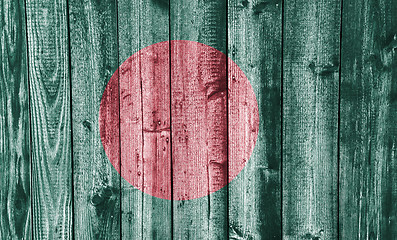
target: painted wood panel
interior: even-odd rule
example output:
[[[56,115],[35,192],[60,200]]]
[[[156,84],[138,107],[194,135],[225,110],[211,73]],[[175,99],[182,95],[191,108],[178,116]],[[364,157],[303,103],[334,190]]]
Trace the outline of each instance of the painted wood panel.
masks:
[[[30,104],[32,139],[32,180],[31,184],[32,190],[32,211],[33,239],[72,239],[72,219],[73,215],[72,202],[72,177],[71,132],[70,91],[69,56],[67,12],[66,1],[41,1],[29,0],[26,2],[27,22],[30,92]]]
[[[322,239],[393,239],[397,236],[396,219],[397,210],[396,121],[396,24],[397,5],[393,0],[365,1],[338,0],[304,1],[223,0],[177,1],[159,0],[109,1],[73,0],[67,1],[5,0],[0,3],[1,56],[0,73],[0,238],[51,239]],[[187,200],[180,193],[206,186],[209,192],[227,180],[230,169],[230,158],[241,157],[245,154],[235,147],[252,142],[255,129],[245,136],[236,135],[234,129],[253,126],[238,124],[251,121],[255,116],[249,107],[251,103],[240,97],[249,88],[235,87],[237,68],[213,51],[191,55],[189,47],[175,43],[162,50],[170,54],[157,57],[156,52],[118,68],[129,57],[144,47],[170,39],[197,41],[213,47],[228,55],[244,72],[253,86],[259,106],[259,135],[253,155],[237,178],[219,191],[199,199]],[[182,184],[187,158],[192,167],[201,167],[206,181]],[[141,191],[168,187],[173,184],[172,201],[154,197]],[[102,97],[104,89],[111,76],[116,76],[117,84]],[[118,174],[135,176],[140,186],[134,187]],[[104,152],[100,135],[113,144],[111,152]],[[153,163],[163,164],[167,162],[172,165],[172,171],[155,167]],[[208,157],[209,169],[195,160]],[[101,97],[105,105],[98,119]],[[204,81],[200,83],[191,82],[192,76]],[[100,133],[99,124],[110,124]],[[112,165],[107,157],[119,159]],[[193,135],[198,128],[207,130]],[[109,123],[112,119],[121,117],[119,121]],[[197,142],[196,148],[186,142]],[[140,62],[150,62],[143,68]]]
[[[72,92],[73,161],[74,233],[75,239],[120,239],[120,176],[110,163],[104,151],[99,134],[99,121],[104,120],[98,118],[100,104],[104,89],[114,71],[118,65],[116,5],[115,1],[89,1],[69,0],[70,41]],[[114,134],[113,129],[108,128],[109,134]]]
[[[124,131],[122,136],[120,132],[120,148],[126,142],[125,138],[130,139],[131,143],[127,143],[135,146],[121,154],[120,164],[125,166],[119,170],[127,170],[127,166],[133,173],[142,172],[142,135],[138,135],[142,130],[142,123],[141,98],[140,83],[134,82],[134,85],[124,86],[124,89],[131,91],[136,92],[129,101],[135,103],[135,112],[128,111],[124,118],[130,118],[136,122],[135,126],[130,126],[130,131],[125,131],[122,127],[127,127],[126,123],[122,123],[120,117],[120,131]],[[118,37],[119,65],[137,51],[140,50],[140,33],[139,29],[140,9],[139,7],[140,1],[129,2],[125,1],[118,1]],[[143,239],[143,226],[142,222],[143,216],[143,193],[131,185],[122,178],[121,181],[121,223],[122,239]],[[128,154],[136,157],[137,164],[128,164]],[[135,71],[139,66],[134,65],[124,71]],[[119,85],[119,98],[123,97],[123,87]],[[120,111],[122,111],[123,105],[121,102],[119,105]],[[133,135],[137,136],[135,140],[128,136]],[[139,184],[142,185],[142,181],[139,175]]]
[[[226,124],[214,124],[217,118],[213,115],[216,111],[220,116],[227,114],[226,94],[215,101],[209,101],[205,91],[197,91],[205,87],[196,82],[200,79],[199,73],[201,68],[206,68],[203,74],[212,75],[216,74],[226,76],[226,61],[220,61],[216,57],[211,60],[211,52],[202,57],[209,59],[199,59],[199,51],[194,59],[184,59],[184,54],[188,52],[187,45],[171,45],[171,73],[171,117],[172,123],[171,127],[173,184],[174,192],[187,192],[199,188],[198,184],[205,186],[217,181],[216,177],[220,179],[227,179],[227,169],[219,169],[221,176],[217,176],[211,174],[219,171],[206,170],[202,163],[202,158],[207,158],[208,162],[213,159],[213,164],[208,168],[217,167],[227,161],[227,150],[223,151],[223,155],[211,150],[217,149],[227,146],[227,131]],[[200,42],[210,46],[226,54],[227,47],[226,38],[226,1],[170,1],[170,20],[171,30],[170,35],[172,40],[187,40]],[[228,234],[227,199],[227,188],[224,188],[206,197],[185,201],[175,201],[173,208],[173,238],[178,239],[226,239]],[[185,174],[189,174],[194,168],[203,170],[197,171],[203,175],[195,177],[208,179],[207,181],[182,184]],[[200,83],[211,85],[210,78],[204,76]],[[227,86],[227,78],[222,77],[217,84]],[[199,133],[203,135],[190,135],[196,129],[208,129]],[[190,162],[191,169],[185,173],[184,168],[186,161]],[[192,76],[186,76],[189,71]],[[217,137],[210,136],[217,133]],[[205,144],[208,139],[208,148]],[[196,80],[183,80],[187,78]],[[218,72],[211,72],[212,69]],[[202,67],[202,63],[207,65]]]
[[[338,235],[338,138],[338,109],[340,33],[340,0],[311,1],[286,1],[284,7],[283,78],[283,157],[282,179],[283,239],[300,239],[304,238],[313,239],[336,239]]]
[[[30,175],[30,138],[28,76],[27,61],[25,6],[23,1],[15,0],[1,1],[0,6],[0,57],[1,61],[0,68],[0,207],[1,211],[0,216],[0,239],[31,239],[31,212]]]
[[[171,139],[170,84],[170,67],[169,42],[163,42],[150,49],[144,58],[148,59],[149,64],[142,65],[140,74],[141,78],[143,126],[143,151],[144,167],[143,172],[144,184],[143,188],[146,193],[151,193],[155,196],[145,195],[143,205],[144,213],[143,224],[144,238],[153,239],[172,239],[172,221],[171,200],[172,191],[171,168]],[[164,29],[168,34],[168,29]]]
[[[396,75],[397,59],[395,53],[397,46],[396,34],[397,20],[397,2],[388,0],[374,1],[362,1],[358,2],[347,0],[343,2],[342,37],[341,99],[340,118],[340,213],[340,239],[397,239],[397,166],[396,155],[397,133],[397,101]]]
[[[131,62],[130,67],[124,71],[131,71],[131,81],[123,81],[120,85],[120,99],[121,113],[135,121],[124,121],[121,115],[121,147],[123,151],[121,157],[121,170],[126,174],[141,174],[137,177],[141,189],[155,188],[159,184],[167,184],[160,181],[170,178],[170,172],[162,172],[162,169],[154,170],[149,162],[161,162],[170,161],[171,150],[168,146],[170,121],[169,104],[169,58],[162,59],[163,64],[156,63],[154,57],[150,65],[141,67],[140,60]],[[155,43],[169,40],[169,6],[166,1],[148,1],[144,0],[128,1],[118,1],[119,64],[121,64],[128,58],[139,50]],[[171,201],[151,196],[138,190],[129,183],[122,179],[122,239],[171,239],[172,224]],[[132,163],[131,156],[137,157]],[[127,105],[134,102],[134,106]],[[142,81],[133,81],[138,78]],[[132,129],[129,133],[126,129]],[[139,56],[139,58],[149,56]],[[161,174],[163,178],[157,176]],[[160,120],[161,124],[157,125]]]
[[[250,81],[256,94],[257,101],[259,108],[259,133],[254,151],[246,166],[239,176],[229,184],[229,239],[281,239],[281,201],[280,197],[281,189],[281,109],[281,59],[282,1],[273,1],[268,3],[228,0],[228,49],[229,57],[237,63]],[[240,98],[242,89],[234,89],[232,80],[229,84],[230,100],[235,102],[235,110],[238,114],[229,111],[229,116],[234,116],[238,119],[244,119],[251,114],[245,104],[245,99]],[[249,140],[243,136],[233,136],[233,132],[229,132],[229,154],[233,154],[233,149],[237,148],[236,144],[249,144]],[[235,145],[230,141],[237,140]],[[232,129],[231,123],[228,128]]]

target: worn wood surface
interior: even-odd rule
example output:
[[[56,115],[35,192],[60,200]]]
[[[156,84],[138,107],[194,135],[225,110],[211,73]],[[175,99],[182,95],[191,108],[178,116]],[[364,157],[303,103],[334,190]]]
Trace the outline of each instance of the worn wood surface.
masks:
[[[73,216],[72,201],[72,178],[71,133],[69,54],[67,12],[66,1],[42,1],[28,0],[26,4],[29,66],[31,127],[32,135],[31,163],[32,167],[31,184],[32,190],[32,215],[33,239],[72,239],[72,220]]]
[[[340,7],[340,0],[312,1],[299,1],[286,1],[284,7],[283,78],[283,132],[282,205],[283,239],[300,239],[304,238],[313,239],[336,239],[338,235],[338,106],[339,74],[339,59]]]
[[[227,151],[216,152],[216,148],[222,148],[227,146],[227,131],[226,124],[217,124],[203,120],[215,121],[227,113],[227,93],[214,101],[210,101],[205,91],[196,91],[207,86],[209,92],[213,91],[211,85],[218,84],[215,88],[226,88],[228,78],[220,76],[219,82],[215,83],[207,82],[212,75],[221,75],[226,76],[226,61],[219,61],[219,59],[211,59],[211,53],[204,55],[197,51],[197,56],[190,56],[187,62],[183,57],[188,51],[183,44],[173,48],[171,44],[171,58],[174,65],[171,64],[171,82],[172,136],[173,190],[177,193],[187,192],[207,185],[210,192],[211,184],[220,179],[227,179],[227,168],[220,169],[222,176],[215,176],[210,168],[222,166],[227,160]],[[170,1],[171,5],[170,9],[171,39],[176,40],[187,40],[200,42],[215,48],[225,54],[227,47],[226,36],[226,1],[183,1]],[[227,188],[224,188],[208,196],[188,201],[179,201],[174,203],[173,210],[173,238],[178,239],[226,239],[228,234],[227,219]],[[192,174],[190,170],[185,171],[184,166],[190,158],[190,167],[199,169],[197,179],[208,179],[201,182],[183,183],[183,174]],[[200,135],[188,134],[197,129],[208,129]],[[189,72],[198,79],[187,81],[183,80],[191,76],[183,75]],[[212,162],[211,166],[202,165],[202,158],[207,158],[207,163]],[[199,78],[200,69],[205,69],[203,78]],[[177,200],[184,200],[182,196]],[[217,137],[211,137],[216,133]]]
[[[118,1],[118,37],[119,65],[140,49],[140,18],[141,14],[140,7],[141,1],[136,1],[132,2],[126,1]],[[121,178],[121,224],[122,238],[126,239],[130,238],[139,239],[143,239],[143,193]],[[139,172],[143,173],[142,164],[142,144],[138,143],[142,141],[142,135],[136,134],[137,139],[132,139],[130,136],[136,132],[142,132],[142,110],[133,112],[129,111],[125,118],[129,118],[132,120],[125,123],[120,120],[120,148],[126,143],[131,145],[128,151],[121,153],[120,164],[126,167],[119,169],[125,171],[129,169],[135,173]],[[130,86],[120,86],[118,91],[119,97],[123,97],[123,89],[135,92],[136,94],[131,95],[129,101],[135,104],[136,109],[141,109],[142,100],[141,99],[142,95],[140,89],[140,82],[131,82]],[[137,164],[128,164],[128,156],[135,156]],[[130,127],[132,131],[126,131],[122,128],[127,126],[127,124],[131,124],[134,120],[137,124]],[[136,71],[137,66],[131,66],[124,71]],[[119,104],[120,112],[124,106],[123,103],[127,105],[126,100]],[[139,185],[142,185],[141,175],[134,176],[139,179]],[[128,139],[132,142],[128,143],[124,139]]]
[[[27,54],[25,16],[25,6],[23,1],[1,1],[0,6],[0,89],[0,210],[0,239],[31,239],[31,212],[30,175],[30,136],[28,84]]]
[[[268,4],[251,2],[228,0],[228,49],[229,57],[238,64],[250,81],[256,94],[256,98],[259,106],[259,133],[255,149],[245,168],[239,176],[229,184],[229,239],[281,239],[281,201],[280,197],[281,187],[280,183],[281,149],[280,139],[281,135],[281,46],[282,6],[281,1],[275,1]],[[244,102],[247,100],[239,98],[240,93],[234,90],[229,92],[230,100],[238,103],[234,110],[242,112],[235,115],[237,119],[244,119],[252,113],[246,110],[242,111],[245,107]],[[232,152],[239,144],[249,144],[249,139],[243,136],[233,136],[233,126],[229,125],[229,154],[240,154]],[[234,89],[230,83],[228,89]],[[233,138],[237,138],[234,145]]]
[[[397,31],[397,2],[388,0],[358,2],[346,0],[343,6],[342,31],[341,105],[340,114],[340,199],[340,239],[395,239],[397,235],[397,163],[396,159],[397,123],[396,57],[395,52],[397,45],[396,35]]]
[[[116,5],[115,1],[90,1],[70,0],[69,5],[70,38],[72,90],[73,161],[74,233],[75,239],[115,239],[120,238],[120,176],[110,163],[103,150],[102,143],[98,137],[99,131],[98,117],[99,107],[104,89],[114,71],[118,65],[117,32]]]
[[[397,5],[393,0],[364,1],[342,0],[302,1],[255,0],[189,1],[154,0],[72,1],[3,0],[0,4],[0,56],[0,239],[323,239],[395,239],[397,235],[397,167],[396,163],[397,121],[396,89]],[[249,91],[248,87],[234,87],[238,81],[236,67],[214,51],[193,55],[179,44],[164,46],[165,55],[140,58],[117,68],[129,57],[144,47],[167,40],[189,40],[204,43],[226,54],[242,69],[252,85],[259,105],[259,130],[250,124],[255,115],[248,100],[238,96]],[[191,189],[215,189],[228,179],[231,158],[243,158],[244,154],[238,147],[252,143],[254,132],[260,130],[254,152],[243,171],[227,187],[202,198],[188,200]],[[183,174],[189,174],[189,163],[201,169],[197,178],[204,177],[206,181],[184,184]],[[154,197],[137,189],[166,191],[172,185],[170,200]],[[102,95],[111,75],[118,80],[111,90]],[[154,167],[153,163],[170,164],[172,169]],[[249,129],[246,135],[235,135],[235,129]],[[129,177],[136,178],[139,186],[134,187],[127,181]],[[193,134],[197,128],[206,129],[202,135]],[[200,163],[199,159],[208,159],[209,168]],[[113,149],[105,154],[104,147],[111,143]],[[101,99],[105,105],[99,117]],[[110,124],[99,132],[99,125]],[[143,69],[139,62],[149,62]],[[195,148],[186,142],[198,143]],[[195,91],[204,85],[205,91]],[[110,163],[109,157],[119,161]]]
[[[143,170],[144,185],[143,188],[147,193],[150,192],[153,196],[146,194],[144,196],[143,211],[144,209],[143,230],[145,239],[171,239],[172,214],[171,207],[172,188],[171,171],[171,143],[170,120],[171,116],[170,107],[170,66],[169,43],[164,42],[150,49],[143,58],[146,58],[145,66],[141,68],[140,77],[141,75],[143,130],[143,157],[144,161]],[[164,29],[166,33],[169,29]]]
[[[160,172],[163,170],[150,169],[152,165],[144,162],[159,162],[171,161],[169,145],[166,141],[170,132],[166,130],[170,127],[169,96],[169,58],[162,59],[165,65],[160,65],[161,69],[154,69],[154,62],[131,75],[137,77],[128,81],[121,81],[120,90],[120,99],[121,113],[126,115],[131,121],[124,121],[122,116],[120,125],[121,137],[121,149],[129,149],[121,154],[121,170],[128,174],[140,174],[137,178],[141,188],[153,188],[160,184],[166,184],[170,179],[171,172]],[[118,1],[119,64],[121,64],[128,58],[139,50],[155,43],[169,40],[169,5],[163,1],[133,0],[135,1]],[[170,201],[154,197],[139,191],[129,183],[122,179],[122,239],[171,239],[171,221],[172,217]],[[127,71],[138,71],[141,60],[137,60]],[[135,164],[128,164],[128,161],[132,161],[131,157],[136,157]],[[122,129],[134,129],[128,133]],[[140,137],[135,133],[141,132]],[[166,152],[162,149],[167,146]],[[154,55],[151,61],[155,61]],[[149,56],[138,56],[141,58]],[[158,125],[159,120],[162,124]],[[162,175],[157,178],[158,174]]]

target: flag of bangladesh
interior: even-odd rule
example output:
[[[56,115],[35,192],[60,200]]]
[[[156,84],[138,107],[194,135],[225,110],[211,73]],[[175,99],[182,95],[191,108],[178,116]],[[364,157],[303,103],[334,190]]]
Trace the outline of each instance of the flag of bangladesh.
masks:
[[[230,239],[234,240],[291,239],[397,239],[397,54],[397,1],[392,0],[68,0],[1,0],[0,8],[0,239]]]

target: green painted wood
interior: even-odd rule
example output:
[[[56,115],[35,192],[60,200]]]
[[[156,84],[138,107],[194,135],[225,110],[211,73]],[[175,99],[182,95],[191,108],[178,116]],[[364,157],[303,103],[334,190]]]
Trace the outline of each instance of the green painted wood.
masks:
[[[98,120],[99,108],[104,88],[118,65],[116,2],[114,1],[92,1],[69,0],[70,33],[72,94],[73,155],[74,223],[74,233],[75,239],[120,239],[120,176],[110,163],[104,151],[99,134],[99,125]]]
[[[118,1],[118,26],[119,44],[118,48],[119,54],[119,65],[123,63],[128,58],[141,48],[139,43],[140,35],[139,27],[140,11],[139,4],[142,2],[138,0],[133,2],[122,1]],[[121,181],[121,219],[122,239],[143,239],[143,202],[144,194],[139,190],[122,178]],[[142,147],[138,140],[138,142],[134,143],[136,151],[135,156],[142,162]],[[141,104],[141,93],[138,86],[135,88],[136,94],[134,97],[136,104]],[[142,122],[142,113],[140,110],[134,117],[138,122]],[[121,165],[125,165],[125,157],[129,158],[122,151],[121,156]],[[123,144],[123,137],[128,134],[124,134],[120,133],[121,144]],[[137,170],[142,171],[142,164],[137,166]],[[120,89],[118,94],[121,94]]]
[[[344,0],[342,26],[342,49],[340,127],[340,226],[340,239],[397,239],[397,161],[396,157],[397,145],[397,60],[395,52],[397,45],[396,35],[397,23],[397,2],[391,0],[369,1],[357,1]]]
[[[182,1],[170,1],[170,19],[171,31],[170,35],[172,40],[187,40],[200,42],[215,48],[221,52],[226,53],[227,47],[227,25],[226,1],[192,1],[184,0]],[[176,239],[226,239],[228,230],[227,201],[227,187],[222,189],[208,196],[197,199],[185,201],[174,201],[173,212],[173,237]],[[178,178],[178,165],[173,159],[173,179]],[[177,59],[184,56],[178,54],[178,50],[171,49],[172,59]],[[210,124],[208,132],[215,131],[216,125]],[[172,138],[173,150],[177,147],[177,141]],[[174,116],[171,119],[173,125],[181,124],[178,120],[174,121]],[[209,173],[209,182],[212,182],[211,173]],[[178,98],[178,95],[173,95],[174,100]],[[183,66],[175,66],[178,68],[183,68]],[[192,66],[189,68],[197,68],[197,66]],[[217,144],[216,142],[212,142],[208,144]],[[218,140],[214,139],[216,141],[221,141],[220,137]],[[171,92],[175,91],[171,87]],[[187,127],[195,127],[190,125]],[[177,133],[173,132],[173,136]]]
[[[283,80],[283,142],[282,203],[283,239],[336,239],[338,226],[338,148],[337,144],[338,134],[339,45],[340,31],[340,0],[311,1],[297,0],[297,1],[284,1]]]
[[[0,203],[1,209],[0,238],[72,239],[72,217],[74,222],[74,237],[79,238],[118,239],[187,239],[281,239],[337,239],[395,239],[397,234],[396,221],[397,210],[396,121],[397,117],[395,37],[397,4],[390,0],[354,2],[350,0],[343,1],[341,65],[339,64],[340,0],[284,2],[284,48],[281,62],[281,17],[282,3],[278,1],[215,1],[171,1],[171,7],[166,1],[144,0],[109,2],[71,0],[70,3],[27,0],[27,23],[28,45],[25,41],[24,2],[4,0],[0,6],[1,47],[0,90]],[[254,154],[243,171],[227,188],[200,199],[173,202],[152,197],[136,189],[119,176],[106,157],[100,142],[98,130],[98,112],[100,100],[105,85],[119,64],[141,48],[168,39],[170,35],[172,39],[184,39],[202,42],[225,52],[241,67],[254,87],[260,109],[260,131]],[[338,193],[338,121],[339,65],[341,70],[340,101],[340,189]],[[32,131],[32,183],[29,175],[29,128]],[[280,115],[281,63],[283,67],[283,119]],[[30,99],[28,92],[26,45],[29,58]],[[73,167],[71,152],[71,119],[73,119]],[[68,33],[71,40],[71,70],[69,66]],[[33,217],[30,213],[30,183],[32,187]],[[29,127],[28,99],[31,103],[31,127]],[[157,141],[157,133],[150,133],[149,141]],[[129,152],[121,153],[121,167]],[[281,156],[280,133],[282,127],[283,147]],[[167,23],[171,13],[171,34]],[[70,16],[70,34],[68,30],[68,7]],[[145,154],[143,146],[141,157],[144,163]],[[70,90],[69,69],[73,83]],[[338,225],[338,194],[340,203]],[[280,193],[280,173],[283,177]]]
[[[254,151],[246,166],[239,176],[229,184],[229,239],[281,239],[281,201],[280,197],[281,189],[280,175],[281,171],[281,104],[281,52],[282,6],[281,1],[274,1],[270,3],[251,2],[238,0],[228,0],[228,47],[229,57],[238,64],[250,81],[256,94],[259,110],[260,121],[258,137]]]
[[[72,177],[70,95],[69,60],[67,13],[67,7],[65,1],[44,1],[28,0],[26,4],[28,43],[29,75],[30,85],[30,101],[32,144],[32,211],[33,239],[72,239]]]
[[[166,193],[161,196],[170,198],[172,189],[171,182],[171,168],[169,167],[171,163],[170,124],[170,91],[169,44],[163,41],[164,47],[157,47],[148,52],[149,57],[144,55],[140,58],[145,62],[145,67],[141,68],[139,74],[142,80],[141,84],[142,96],[142,112],[143,160],[143,187],[146,193]],[[144,213],[142,222],[144,239],[171,239],[172,219],[171,200],[157,198],[144,193],[143,210]],[[162,11],[158,13],[151,13],[155,16],[167,16],[169,11]],[[143,36],[147,35],[147,32],[142,32]],[[164,29],[168,34],[168,28]]]
[[[118,5],[119,64],[123,63],[129,57],[141,49],[155,43],[169,40],[169,6],[167,2],[158,0],[154,1],[138,0],[131,1],[119,0]],[[171,231],[172,227],[171,222],[171,201],[153,197],[138,190],[122,178],[121,200],[122,216],[122,239],[171,239]],[[127,141],[134,139],[135,133],[121,131],[121,144],[122,148],[121,159],[121,171],[127,171],[128,167],[122,167],[129,162],[129,157],[136,156],[141,164],[133,168],[142,174],[142,184],[146,187],[150,187],[150,184],[156,182],[150,178],[156,177],[150,174],[144,164],[145,158],[153,157],[151,153],[156,152],[156,149],[149,149],[148,147],[156,145],[149,142],[156,142],[160,143],[164,138],[160,132],[156,133],[145,132],[144,128],[150,126],[151,117],[156,117],[146,113],[156,111],[159,116],[164,116],[168,113],[161,111],[163,103],[156,101],[156,97],[151,91],[163,85],[158,81],[167,81],[167,79],[154,79],[150,76],[141,76],[148,81],[141,86],[120,86],[121,90],[136,87],[136,95],[124,98],[121,91],[121,101],[132,101],[136,104],[140,104],[143,111],[139,111],[135,108],[126,113],[130,114],[132,118],[142,122],[140,129],[142,132],[143,139],[135,139],[136,142],[132,143]],[[135,148],[127,148],[128,144],[132,144]],[[143,93],[139,90],[142,86]],[[133,69],[139,66],[131,66]],[[156,82],[151,82],[150,80],[156,80]],[[141,72],[138,74],[146,74]],[[152,83],[152,87],[148,86]],[[131,174],[135,174],[134,170]]]
[[[31,239],[31,216],[30,212],[31,208],[30,181],[30,142],[28,84],[25,11],[24,1],[14,0],[6,0],[0,2],[0,63],[0,179],[0,239]]]

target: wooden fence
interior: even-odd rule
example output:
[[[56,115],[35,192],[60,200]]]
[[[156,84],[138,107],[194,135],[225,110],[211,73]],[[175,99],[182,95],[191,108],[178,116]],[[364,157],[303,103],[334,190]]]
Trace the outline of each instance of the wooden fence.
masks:
[[[1,55],[0,78],[0,239],[301,239],[397,239],[397,0],[130,0],[103,1],[89,0],[2,0],[0,4]],[[189,40],[204,43],[226,54],[242,69],[253,87],[259,107],[259,132],[254,152],[242,172],[226,187],[203,198],[181,201],[172,201],[154,197],[140,191],[123,179],[110,163],[101,143],[98,118],[102,95],[109,80],[120,64],[137,51],[152,44],[171,40]]]

